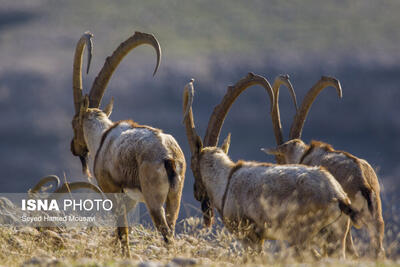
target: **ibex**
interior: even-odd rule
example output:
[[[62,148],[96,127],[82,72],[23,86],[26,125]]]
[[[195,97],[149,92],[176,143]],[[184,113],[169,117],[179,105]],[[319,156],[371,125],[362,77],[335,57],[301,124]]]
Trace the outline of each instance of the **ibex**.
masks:
[[[207,200],[218,210],[226,227],[231,231],[242,235],[245,243],[250,243],[260,250],[265,239],[272,239],[285,240],[298,249],[306,248],[317,233],[322,229],[337,220],[347,220],[348,215],[354,223],[358,224],[358,212],[351,207],[351,202],[340,185],[329,172],[320,167],[311,167],[303,165],[293,165],[287,166],[265,163],[243,161],[233,162],[227,154],[230,143],[230,134],[221,147],[214,145],[204,147],[200,137],[196,133],[191,105],[193,100],[194,89],[192,80],[184,89],[183,104],[185,128],[192,155],[192,168],[195,179],[195,193],[197,200],[202,201]],[[207,136],[211,136],[218,142],[219,134],[226,112],[240,93],[251,85],[258,84],[264,87],[270,95],[272,104],[274,99],[271,87],[265,78],[250,73],[247,77],[240,80],[235,86],[229,87],[223,101],[214,111],[212,115],[213,124],[209,125],[207,131]]]
[[[325,88],[329,86],[335,87],[340,98],[342,95],[342,91],[340,83],[337,79],[330,77],[322,77],[308,92],[295,116],[290,132],[290,140],[285,143],[276,134],[277,144],[277,149],[263,149],[264,152],[275,155],[279,163],[296,164],[304,164],[312,166],[323,166],[332,174],[341,185],[351,200],[355,208],[361,211],[361,221],[367,226],[372,243],[375,248],[375,257],[384,257],[383,239],[384,235],[384,224],[382,213],[380,194],[380,188],[377,176],[375,172],[368,162],[362,159],[358,158],[347,152],[335,150],[331,145],[322,142],[312,141],[310,145],[306,145],[303,141],[300,140],[303,126],[310,108],[319,93]],[[275,104],[272,116],[272,121],[275,129],[280,129],[277,133],[282,137],[282,130],[280,127],[279,109],[277,104]],[[340,230],[349,231],[346,243],[348,252],[357,256],[353,243],[350,231],[346,226],[342,226]],[[339,233],[333,229],[328,240],[334,242],[339,240]],[[278,98],[279,86],[274,90],[275,102],[278,103]]]
[[[75,112],[72,122],[74,134],[71,144],[72,154],[80,158],[84,173],[90,174],[87,163],[88,154],[93,160],[93,172],[99,186],[104,193],[126,193],[132,197],[132,205],[126,208],[124,216],[119,219],[126,226],[126,212],[140,201],[145,203],[155,226],[167,243],[173,241],[174,229],[180,206],[181,195],[185,177],[186,163],[181,149],[174,138],[158,129],[139,124],[131,120],[125,120],[113,122],[109,119],[113,105],[113,99],[104,110],[99,109],[102,98],[109,80],[120,62],[133,48],[143,44],[151,45],[157,52],[157,63],[153,76],[156,72],[160,62],[161,52],[159,43],[154,36],[146,33],[134,32],[136,33],[120,45],[106,61],[93,84],[89,95],[82,96],[82,58],[85,45],[90,48],[92,37],[91,33],[85,33],[79,41],[76,47],[73,72],[73,88]],[[117,233],[121,241],[124,255],[129,255],[128,227],[118,227]],[[91,56],[91,48],[89,50],[89,63]],[[166,209],[162,206],[166,203]]]

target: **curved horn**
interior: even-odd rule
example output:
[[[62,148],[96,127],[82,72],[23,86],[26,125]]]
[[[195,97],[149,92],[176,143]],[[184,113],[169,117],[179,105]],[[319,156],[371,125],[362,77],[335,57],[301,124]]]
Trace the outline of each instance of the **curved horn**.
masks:
[[[220,104],[215,107],[209,121],[208,126],[204,140],[204,146],[216,146],[218,143],[219,135],[225,118],[231,106],[239,95],[245,90],[249,87],[253,85],[260,85],[265,88],[265,89],[269,95],[271,104],[272,105],[271,112],[273,109],[274,99],[274,95],[271,87],[268,81],[263,77],[252,73],[248,73],[248,75],[237,82],[234,86],[230,86]]]
[[[47,184],[45,183],[54,182],[56,185],[55,189],[56,188],[58,188],[60,184],[60,180],[58,176],[54,175],[51,175],[41,178],[39,182],[31,189],[30,188],[30,193],[36,193],[41,189],[43,185]]]
[[[73,91],[74,101],[75,113],[78,113],[80,109],[80,105],[82,98],[82,90],[83,92],[82,83],[82,72],[83,52],[86,45],[88,52],[87,74],[89,72],[93,51],[93,34],[88,31],[86,31],[81,37],[76,46],[74,58],[73,69]]]
[[[279,101],[279,90],[282,85],[286,86],[288,88],[295,106],[296,112],[297,114],[298,109],[296,95],[292,85],[289,79],[289,75],[279,75],[275,80],[273,85],[272,87],[274,94],[274,108],[271,114],[272,122],[277,145],[283,144],[284,141],[282,127],[280,118]]]
[[[290,139],[294,139],[298,138],[299,139],[301,138],[302,130],[305,121],[310,108],[312,104],[320,92],[325,88],[331,86],[335,88],[338,94],[339,98],[342,98],[342,91],[340,83],[337,79],[332,77],[322,76],[320,80],[311,88],[305,96],[300,108],[296,114],[290,130]]]
[[[202,143],[201,139],[196,132],[195,127],[193,116],[192,107],[194,93],[194,89],[193,85],[194,79],[190,79],[192,80],[185,86],[183,96],[183,108],[184,116],[183,120],[191,152],[191,167],[194,177],[195,181],[194,186],[194,193],[195,199],[202,203],[202,208],[204,223],[206,227],[210,227],[212,225],[214,217],[214,212],[210,201],[204,186],[202,182],[201,177],[199,166],[199,155],[202,147]]]
[[[134,48],[143,44],[147,44],[152,46],[156,50],[157,56],[157,63],[153,75],[154,76],[157,71],[160,64],[161,56],[161,49],[159,44],[157,40],[153,35],[139,32],[135,32],[135,34],[125,41],[119,45],[119,47],[115,50],[111,56],[107,58],[101,70],[95,80],[92,86],[90,93],[90,108],[99,108],[101,101],[108,83],[113,73],[119,64],[126,55]]]
[[[194,79],[192,78],[190,82],[185,86],[184,90],[184,94],[183,98],[184,98],[183,108],[184,114],[182,123],[185,124],[186,119],[189,119],[190,126],[191,125],[194,129],[194,122],[192,110],[192,107],[194,95],[194,89],[193,85]],[[190,115],[189,117],[189,112],[191,112],[191,117]]]
[[[183,106],[184,116],[183,121],[185,125],[186,133],[188,140],[192,156],[196,155],[198,151],[197,146],[197,142],[202,140],[201,139],[196,132],[195,127],[192,109],[192,106],[194,94],[194,89],[193,85],[194,79],[190,79],[192,80],[184,87],[183,100]]]
[[[93,191],[102,195],[103,196],[104,196],[103,193],[99,187],[93,184],[86,182],[73,182],[71,183],[64,183],[51,194],[50,198],[57,198],[54,196],[58,196],[54,194],[59,194],[71,192],[71,191],[84,188],[93,190]]]

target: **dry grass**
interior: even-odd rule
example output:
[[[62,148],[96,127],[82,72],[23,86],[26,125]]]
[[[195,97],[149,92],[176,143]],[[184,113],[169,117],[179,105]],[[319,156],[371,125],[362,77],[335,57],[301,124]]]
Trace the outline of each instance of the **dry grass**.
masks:
[[[179,266],[182,262],[176,259],[185,259],[183,263],[190,265],[209,266],[251,266],[274,265],[297,265],[286,249],[279,250],[273,242],[267,242],[264,253],[260,255],[253,251],[244,249],[241,244],[219,224],[212,231],[201,228],[201,220],[197,217],[190,217],[178,223],[176,239],[174,245],[166,246],[163,242],[161,236],[149,226],[138,225],[132,228],[130,234],[132,258],[128,260],[120,257],[119,248],[115,244],[115,237],[113,228],[86,228],[46,229],[37,230],[33,228],[0,228],[0,264],[8,266],[32,265],[49,266],[135,266],[147,261],[148,266]],[[306,265],[341,266],[353,266],[357,265],[372,266],[400,266],[400,258],[394,258],[381,262],[375,262],[364,257],[358,260],[348,260],[324,259],[318,262],[308,261]],[[395,237],[392,246],[397,246],[399,242],[399,237]]]

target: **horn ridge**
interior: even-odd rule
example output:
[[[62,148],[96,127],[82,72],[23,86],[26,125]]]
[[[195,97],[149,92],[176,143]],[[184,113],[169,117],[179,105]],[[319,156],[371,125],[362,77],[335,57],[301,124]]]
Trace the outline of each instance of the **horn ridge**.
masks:
[[[139,32],[135,32],[132,36],[125,41],[121,43],[111,56],[107,57],[103,66],[97,77],[95,79],[93,83],[92,87],[90,91],[90,107],[93,108],[93,107],[97,108],[99,107],[109,81],[112,75],[124,57],[131,51],[138,46],[145,44],[152,46],[156,51],[157,57],[157,61],[155,69],[152,76],[154,76],[158,69],[160,64],[161,58],[161,49],[159,44],[157,40],[153,35]]]

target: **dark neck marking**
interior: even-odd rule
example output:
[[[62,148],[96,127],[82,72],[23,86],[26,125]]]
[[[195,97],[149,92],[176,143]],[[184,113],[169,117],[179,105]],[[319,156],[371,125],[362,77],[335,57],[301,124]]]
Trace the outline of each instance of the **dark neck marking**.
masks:
[[[238,161],[235,165],[230,171],[229,176],[228,174],[228,179],[227,183],[223,196],[221,206],[221,210],[219,211],[223,220],[224,220],[224,214],[223,216],[224,206],[225,206],[228,189],[230,185],[231,179],[234,173],[244,166],[245,161]]]
[[[299,164],[303,164],[303,162],[308,155],[310,155],[313,150],[315,146],[312,145],[308,147],[308,148],[303,154],[299,162]]]
[[[98,155],[101,150],[105,140],[111,131],[123,123],[127,123],[131,128],[131,129],[136,128],[144,128],[152,131],[156,133],[161,133],[162,131],[158,129],[150,127],[151,126],[141,125],[137,123],[132,120],[119,120],[121,121],[114,122],[112,126],[105,131],[102,135],[101,139],[100,144],[96,153],[94,160],[93,170],[95,177],[96,175],[96,167]]]

